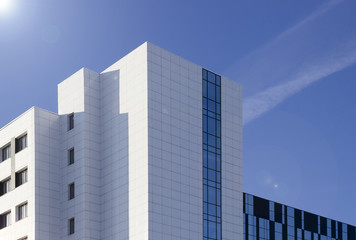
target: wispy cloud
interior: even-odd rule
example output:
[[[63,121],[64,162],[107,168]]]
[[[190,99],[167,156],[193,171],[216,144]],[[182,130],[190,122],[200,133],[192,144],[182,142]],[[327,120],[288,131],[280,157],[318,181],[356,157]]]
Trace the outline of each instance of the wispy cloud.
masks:
[[[294,25],[290,27],[237,61],[224,73],[243,84],[244,88],[244,95],[249,96],[273,86],[277,85],[283,82],[293,74],[305,66],[310,64],[308,62],[317,59],[326,52],[338,45],[346,39],[349,39],[351,30],[346,28],[349,24],[350,19],[338,19],[338,22],[330,24],[329,19],[329,13],[336,9],[341,9],[336,7],[345,7],[344,0],[330,0],[323,4],[310,14],[298,22]]]
[[[313,83],[356,63],[356,47],[354,43],[356,38],[349,42],[351,43],[345,45],[322,60],[318,63],[310,66],[286,82],[269,88],[245,99],[243,104],[244,114],[244,124],[246,124],[262,115],[275,107],[289,97],[295,94]]]
[[[266,113],[288,98],[312,84],[355,63],[356,63],[356,43],[355,30],[350,22],[356,19],[356,17],[348,16],[343,15],[345,9],[350,8],[350,2],[342,0],[328,0],[313,12],[293,26],[279,34],[274,38],[236,62],[226,73],[244,85],[244,94],[245,96],[243,105],[244,113],[244,125]],[[330,21],[330,16],[334,16],[336,12],[338,15],[338,21]]]
[[[253,51],[244,58],[249,58],[254,56],[255,54],[260,55],[262,51],[266,49],[270,49],[272,46],[277,44],[289,35],[292,35],[299,30],[314,20],[318,17],[326,13],[333,8],[344,1],[345,0],[331,0],[327,1],[323,4],[317,9],[309,15],[299,22],[288,29],[282,32],[269,42],[260,47]]]

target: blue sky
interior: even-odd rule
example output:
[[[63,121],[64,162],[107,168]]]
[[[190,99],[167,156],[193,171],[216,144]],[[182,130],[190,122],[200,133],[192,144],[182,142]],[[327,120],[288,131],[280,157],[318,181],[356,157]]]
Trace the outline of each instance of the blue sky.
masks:
[[[189,60],[235,80],[244,86],[244,191],[322,215],[356,225],[356,189],[356,160],[354,151],[356,144],[356,109],[353,105],[356,101],[356,13],[356,1],[348,0],[310,0],[287,1],[283,0],[213,1],[122,0],[118,1],[100,0],[63,0],[59,1],[37,0],[12,0],[13,6],[8,11],[0,10],[0,100],[1,104],[0,125],[4,125],[34,105],[57,112],[57,84],[82,67],[99,72],[144,42],[149,41]]]

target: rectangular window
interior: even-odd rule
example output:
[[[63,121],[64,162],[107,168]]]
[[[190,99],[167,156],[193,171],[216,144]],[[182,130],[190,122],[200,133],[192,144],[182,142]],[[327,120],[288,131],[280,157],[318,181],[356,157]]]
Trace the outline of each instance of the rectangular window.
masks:
[[[74,234],[75,230],[75,220],[76,219],[72,218],[68,220],[68,233],[69,235]]]
[[[17,187],[27,182],[28,179],[27,174],[27,169],[20,171],[16,173],[16,184],[15,182],[16,187]]]
[[[69,115],[68,116],[68,131],[74,128],[74,113],[73,113]]]
[[[68,191],[69,197],[68,195],[69,200],[73,199],[75,196],[75,185],[76,184],[72,183],[68,185]]]
[[[22,150],[27,147],[27,134],[21,137],[17,138],[16,138],[15,142],[16,146],[15,145],[16,153],[21,151]]]
[[[73,148],[69,150],[68,151],[68,165],[70,165],[74,163],[74,148]]]
[[[10,219],[11,221],[10,217],[11,211],[7,211],[9,212],[6,212],[0,215],[0,229],[4,228],[10,225]]]
[[[6,145],[8,146],[3,147],[1,151],[2,153],[2,155],[1,160],[4,161],[9,158],[11,157],[11,145]]]
[[[11,186],[10,179],[9,177],[8,179],[6,179],[0,182],[0,196],[4,195],[5,194],[11,190]]]
[[[27,217],[28,216],[27,209],[27,202],[23,204],[22,204],[17,207],[17,221],[21,220],[22,219]]]

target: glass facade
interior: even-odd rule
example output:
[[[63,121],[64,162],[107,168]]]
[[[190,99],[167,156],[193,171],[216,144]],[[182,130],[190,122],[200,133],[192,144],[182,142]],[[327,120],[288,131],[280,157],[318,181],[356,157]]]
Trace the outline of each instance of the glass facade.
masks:
[[[221,76],[215,74],[204,69],[202,71],[203,81],[202,83],[203,89],[203,224],[203,230],[204,240],[222,240],[221,227]]]
[[[244,213],[243,220],[244,240],[329,240],[356,240],[355,227],[347,224],[330,219],[297,209],[261,198],[248,194],[244,193],[244,207],[243,209]]]

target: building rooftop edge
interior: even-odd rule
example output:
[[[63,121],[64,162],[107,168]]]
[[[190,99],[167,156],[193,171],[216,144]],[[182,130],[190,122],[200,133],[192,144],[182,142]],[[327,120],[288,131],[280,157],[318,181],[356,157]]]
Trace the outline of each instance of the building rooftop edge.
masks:
[[[338,222],[344,223],[348,225],[356,227],[356,226],[345,222],[345,221],[338,220],[328,217],[321,215],[317,213],[315,213],[305,210],[295,207],[288,205],[283,203],[277,202],[273,200],[258,196],[250,193],[244,192],[242,193],[245,194],[246,194],[263,199],[268,201],[272,201],[272,202],[280,204],[291,208],[295,209],[312,214],[325,218]]]
[[[42,111],[55,115],[59,116],[59,114],[55,113],[45,109],[39,107],[33,106],[18,116],[16,117],[12,120],[0,128],[0,132],[1,131],[10,125],[23,116],[29,112],[34,110],[38,110]]]

